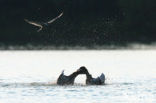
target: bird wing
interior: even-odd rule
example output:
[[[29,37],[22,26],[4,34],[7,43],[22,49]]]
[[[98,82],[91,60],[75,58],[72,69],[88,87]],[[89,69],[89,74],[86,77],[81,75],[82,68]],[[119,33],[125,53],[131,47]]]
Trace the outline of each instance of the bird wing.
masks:
[[[63,11],[62,13],[53,19],[47,22],[48,24],[52,23],[63,15]]]
[[[43,26],[41,24],[31,21],[30,21],[26,19],[24,19],[26,22],[32,25],[39,27],[39,30],[37,30],[38,32],[42,30]]]
[[[31,21],[30,21],[26,19],[24,19],[26,22],[30,24],[35,26],[42,27],[42,25],[38,23]]]
[[[64,74],[64,71],[63,69],[61,74],[65,75]]]
[[[105,75],[102,73],[99,77],[102,83],[106,82],[105,81]]]

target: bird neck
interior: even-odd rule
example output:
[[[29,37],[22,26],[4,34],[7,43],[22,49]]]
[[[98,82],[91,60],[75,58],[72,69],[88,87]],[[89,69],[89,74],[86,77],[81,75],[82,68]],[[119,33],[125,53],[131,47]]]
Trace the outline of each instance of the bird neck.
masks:
[[[68,75],[70,76],[68,77],[75,78],[81,73],[75,72],[70,75]]]

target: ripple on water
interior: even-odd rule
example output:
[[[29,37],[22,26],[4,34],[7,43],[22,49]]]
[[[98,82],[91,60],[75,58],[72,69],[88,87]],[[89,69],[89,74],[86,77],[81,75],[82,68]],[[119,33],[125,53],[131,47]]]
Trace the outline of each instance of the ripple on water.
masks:
[[[145,103],[144,101],[148,102],[149,98],[154,101],[149,102],[152,103],[154,103],[155,97],[154,96],[156,93],[155,84],[151,85],[147,84],[147,81],[142,82],[140,83],[136,82],[131,83],[125,82],[121,83],[117,83],[99,86],[95,86],[79,85],[61,86],[55,85],[57,84],[39,83],[40,82],[32,83],[0,83],[1,89],[0,87],[0,92],[4,94],[2,98],[11,98],[15,96],[17,96],[19,101],[23,98],[26,100],[31,97],[32,99],[36,99],[35,103],[36,102],[39,100],[39,101],[44,103],[44,100],[51,98],[55,98],[56,100],[53,101],[57,102],[64,101],[69,102],[74,101],[75,103],[79,103],[75,101],[78,100],[83,100],[80,102],[86,103],[90,103],[87,101],[94,102],[102,103],[105,102],[113,102],[111,103],[121,102],[125,103],[125,101],[130,102],[139,103],[139,101]],[[127,99],[127,98],[131,98],[132,99]],[[154,83],[153,80],[152,83]],[[50,99],[49,102],[51,101],[52,102]],[[7,103],[9,102],[4,102]]]

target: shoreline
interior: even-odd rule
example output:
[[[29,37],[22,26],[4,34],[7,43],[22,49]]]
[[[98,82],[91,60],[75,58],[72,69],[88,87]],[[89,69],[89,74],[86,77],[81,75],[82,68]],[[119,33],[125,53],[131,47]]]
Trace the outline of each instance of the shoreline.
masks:
[[[11,45],[3,46],[5,45],[0,45],[0,50],[155,50],[156,48],[156,43],[150,44],[152,45],[142,44],[137,44],[133,43],[135,44],[129,44],[125,46],[113,45],[105,45],[101,46],[97,45],[91,46],[61,46],[45,45],[30,45],[32,44],[24,45]]]

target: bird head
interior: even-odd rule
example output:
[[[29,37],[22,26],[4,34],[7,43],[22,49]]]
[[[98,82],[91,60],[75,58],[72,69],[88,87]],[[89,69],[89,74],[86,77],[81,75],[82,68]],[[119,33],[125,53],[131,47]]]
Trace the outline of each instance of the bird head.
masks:
[[[81,74],[85,74],[88,73],[88,69],[87,71],[86,67],[83,66],[81,67],[76,71]]]

